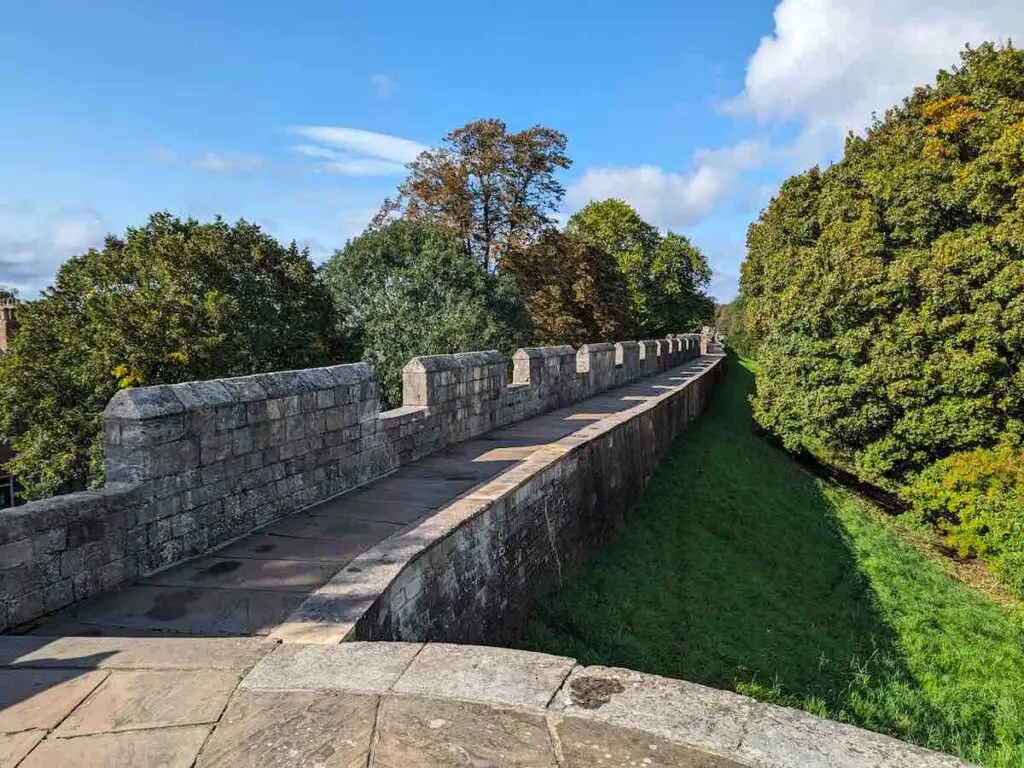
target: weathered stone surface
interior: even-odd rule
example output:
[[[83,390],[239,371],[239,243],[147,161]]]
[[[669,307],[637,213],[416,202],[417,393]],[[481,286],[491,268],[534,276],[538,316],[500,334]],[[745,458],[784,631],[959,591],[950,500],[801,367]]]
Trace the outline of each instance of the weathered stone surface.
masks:
[[[394,686],[394,692],[476,700],[500,704],[545,708],[575,665],[574,659],[501,648],[439,644],[426,644]]]
[[[123,669],[210,669],[246,671],[276,646],[275,642],[253,638],[207,638],[203,637],[131,638],[0,636],[0,665],[16,664],[20,668]]]
[[[354,642],[337,645],[282,645],[258,664],[242,683],[242,689],[273,690],[344,691],[367,693],[383,693],[389,691],[423,647],[419,644],[407,643],[375,643]]]
[[[759,703],[747,725],[742,742],[736,750],[737,758],[754,766],[800,766],[804,768],[876,768],[880,766],[927,768],[963,768],[965,764],[956,758],[916,747],[886,736],[814,716],[802,711]]]
[[[40,743],[22,764],[20,768],[81,768],[85,766],[111,768],[190,768],[209,733],[211,726],[192,726],[179,728],[93,735],[71,739],[49,739]]]
[[[642,731],[617,727],[604,723],[569,717],[557,719],[553,726],[558,739],[567,768],[747,768],[744,764],[699,750],[679,745]]]
[[[331,575],[363,551],[400,529],[399,525],[371,523],[347,519],[333,521],[333,526],[316,537],[304,537],[294,534],[277,533],[285,530],[300,531],[302,524],[291,527],[283,525],[301,517],[303,523],[309,524],[309,518],[301,513],[274,524],[263,532],[251,535],[219,551],[219,555],[225,558],[284,559],[311,560],[334,564],[334,568]],[[311,526],[307,533],[314,532]]]
[[[648,732],[670,740],[719,754],[731,754],[742,740],[747,723],[757,705],[752,699],[695,684],[622,669],[603,667],[576,667],[553,702],[552,709],[566,714]]]
[[[249,635],[265,634],[282,623],[303,600],[303,593],[239,590],[166,587],[138,585],[119,593],[64,610],[52,620],[57,627],[50,629],[44,624],[34,634],[59,634],[59,625],[69,621],[98,627],[167,632]]]
[[[108,673],[98,671],[84,672],[57,670],[24,670],[2,669],[0,673],[0,733],[37,729],[51,729],[59,723],[107,677]]]
[[[0,734],[0,768],[15,768],[19,763],[39,742],[45,735],[45,731],[39,730],[10,734]]]
[[[206,556],[162,572],[155,576],[144,579],[141,583],[172,587],[214,587],[223,589],[259,590],[307,593],[326,582],[339,569],[334,563],[305,560],[230,558],[215,556]]]
[[[311,768],[351,768],[365,765],[370,747],[377,707],[377,697],[354,694],[337,695],[305,692],[274,693],[241,691],[232,701],[197,762],[197,767],[208,766],[248,768],[263,766],[307,766]]]
[[[209,723],[217,721],[239,680],[237,673],[210,670],[192,671],[177,670],[173,671],[113,671],[89,699],[62,722],[55,732],[55,736],[66,737],[129,730]]]
[[[557,763],[543,715],[522,711],[466,702],[415,697],[385,697],[381,705],[378,728],[379,741],[376,747],[374,765],[380,768],[447,768],[454,766],[481,768],[488,766],[532,768],[557,768]]]
[[[0,515],[0,631],[200,553],[295,511],[359,486],[445,447],[578,401],[640,377],[639,347],[633,342],[572,349],[528,350],[518,357],[529,380],[509,387],[504,359],[496,352],[464,353],[413,360],[408,370],[418,376],[422,394],[410,393],[410,403],[382,417],[378,409],[378,389],[372,370],[364,364],[126,390],[112,401],[103,433],[108,483],[103,489],[46,500]],[[311,517],[349,517],[352,521],[377,521],[401,526],[421,519],[472,486],[488,473],[422,474],[417,477],[387,479],[341,504],[341,512],[322,515],[320,511],[300,523],[290,522],[294,534],[323,538],[340,527],[335,521],[311,521]],[[549,425],[527,437],[506,438],[509,455],[484,457],[480,464],[500,470],[502,462],[530,456],[529,438],[541,445],[577,431],[578,424]],[[290,566],[304,571],[289,583],[279,579],[242,579],[242,569],[236,585],[309,590],[318,581],[318,566]],[[162,584],[190,586],[198,571],[163,573],[154,580]],[[683,358],[668,343],[659,359],[658,371]],[[274,562],[290,558],[257,557]],[[249,566],[264,571],[278,566]]]

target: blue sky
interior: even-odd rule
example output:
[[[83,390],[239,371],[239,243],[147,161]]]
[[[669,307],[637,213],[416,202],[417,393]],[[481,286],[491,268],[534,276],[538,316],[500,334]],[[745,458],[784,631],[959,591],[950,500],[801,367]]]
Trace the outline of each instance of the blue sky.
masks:
[[[1023,35],[1024,10],[1016,0],[731,0],[720,2],[486,2],[192,2],[49,2],[9,3],[0,22],[0,280],[30,296],[49,283],[60,261],[160,209],[207,219],[215,214],[258,221],[277,237],[305,242],[319,261],[360,231],[381,201],[402,180],[401,164],[457,126],[481,117],[501,117],[513,131],[539,122],[567,133],[574,166],[564,176],[567,214],[596,196],[627,198],[650,222],[687,234],[708,253],[716,272],[713,291],[721,300],[734,296],[746,229],[786,175],[837,156],[843,135],[951,63],[964,42]]]

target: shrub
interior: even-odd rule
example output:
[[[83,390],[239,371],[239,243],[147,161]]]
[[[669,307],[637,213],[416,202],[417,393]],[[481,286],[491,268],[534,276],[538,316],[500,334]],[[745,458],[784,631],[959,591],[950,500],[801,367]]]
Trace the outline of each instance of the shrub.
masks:
[[[981,449],[952,455],[924,470],[908,488],[905,495],[913,502],[917,510],[943,534],[947,543],[962,557],[980,556],[988,561],[1002,581],[1018,594],[1024,596],[1024,455],[1008,445],[993,449]]]

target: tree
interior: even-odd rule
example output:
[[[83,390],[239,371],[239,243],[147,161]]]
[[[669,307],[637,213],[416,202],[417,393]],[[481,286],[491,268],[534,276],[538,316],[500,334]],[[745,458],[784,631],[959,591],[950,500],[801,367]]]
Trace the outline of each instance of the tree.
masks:
[[[424,151],[410,166],[410,175],[400,188],[398,200],[387,200],[376,220],[378,228],[397,212],[409,219],[430,217],[458,233],[466,248],[487,271],[494,271],[506,252],[528,246],[551,221],[550,214],[558,210],[564,194],[564,188],[555,176],[557,169],[566,169],[572,163],[565,154],[566,138],[562,133],[539,125],[511,135],[502,120],[484,119],[470,123],[444,136],[444,147]]]
[[[123,238],[108,236],[103,247],[72,258],[61,267],[52,286],[38,299],[21,304],[18,313],[21,329],[0,361],[0,434],[18,453],[6,467],[20,479],[26,497],[41,497],[62,489],[102,483],[101,412],[117,388],[233,376],[326,364],[338,353],[333,304],[305,250],[281,244],[244,219],[231,226],[219,219],[206,223],[162,213],[151,216],[145,227],[129,228]]]
[[[901,105],[890,110],[861,137],[849,136],[842,161],[824,170],[814,168],[787,181],[748,233],[748,253],[740,284],[750,328],[758,335],[760,372],[755,405],[755,417],[794,446],[805,446],[854,468],[861,476],[889,485],[904,485],[918,472],[950,456],[1005,444],[1019,449],[1024,439],[1024,166],[1024,52],[988,44],[964,51],[960,67],[940,72],[934,85],[918,88]]]
[[[621,200],[609,199],[590,203],[571,217],[566,227],[567,231],[587,239],[612,255],[627,282],[630,313],[633,324],[642,335],[659,336],[697,327],[713,318],[714,302],[705,292],[710,281],[711,271],[705,256],[686,237],[669,232],[665,237],[652,225],[643,220],[631,206]]]
[[[741,295],[729,303],[718,306],[716,310],[715,326],[723,336],[728,347],[741,355],[751,357],[756,354],[756,337],[747,329],[745,319],[745,302]]]
[[[542,234],[536,243],[524,249],[510,253],[502,265],[503,274],[509,278],[525,301],[536,331],[538,343],[581,345],[588,342],[615,341],[632,338],[634,333],[628,309],[628,285],[614,258],[599,246],[574,233],[549,229]]]
[[[486,271],[467,253],[460,235],[452,230],[426,221],[396,221],[351,240],[342,251],[337,251],[324,267],[324,279],[344,319],[344,333],[348,340],[351,359],[372,363],[382,384],[382,402],[386,408],[401,405],[401,370],[413,356],[496,348],[510,355],[517,347],[527,343],[529,336],[528,318],[520,301],[498,277]]]
[[[649,302],[651,309],[651,319],[647,335],[657,336],[689,330],[696,330],[703,325],[714,324],[715,302],[706,292],[712,272],[706,256],[684,236],[670,232],[658,244],[651,270],[654,286]]]

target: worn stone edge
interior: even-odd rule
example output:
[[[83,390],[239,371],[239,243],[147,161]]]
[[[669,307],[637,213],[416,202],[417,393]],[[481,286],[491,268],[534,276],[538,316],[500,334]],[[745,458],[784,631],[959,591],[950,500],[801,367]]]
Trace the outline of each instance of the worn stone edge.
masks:
[[[751,735],[770,733],[780,747],[790,746],[800,750],[812,737],[815,756],[802,755],[801,768],[822,768],[839,765],[851,768],[900,768],[911,765],[927,768],[971,768],[969,764],[954,757],[905,742],[886,735],[818,717],[804,711],[763,703],[733,692],[621,668],[583,666],[570,657],[516,650],[514,655],[507,654],[510,649],[473,646],[476,653],[494,652],[502,664],[521,658],[524,675],[529,668],[528,657],[544,657],[565,662],[568,671],[543,707],[491,698],[402,691],[402,682],[428,643],[396,643],[375,641],[344,643],[329,652],[344,654],[349,646],[418,646],[397,677],[392,670],[383,670],[379,687],[332,685],[311,688],[307,686],[248,684],[249,677],[258,678],[266,666],[275,664],[275,653],[268,653],[242,681],[240,688],[262,693],[308,690],[336,693],[354,693],[461,701],[504,709],[543,714],[552,725],[564,718],[579,718],[654,736],[675,744],[733,760],[753,768],[792,768],[792,757],[767,755],[747,745]],[[640,705],[623,714],[601,705],[589,709],[575,703],[570,684],[580,676],[625,682],[622,690],[615,694],[639,696],[669,715],[661,721],[651,709]],[[692,713],[705,707],[709,700],[718,706],[705,716],[709,721],[731,712],[738,724],[739,738],[729,743],[696,734],[706,725],[714,731],[715,722],[702,723]],[[689,735],[664,723],[682,711]]]

